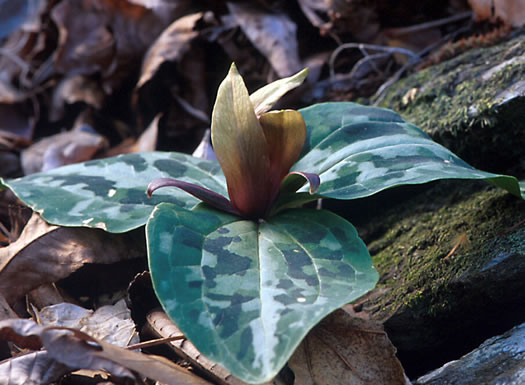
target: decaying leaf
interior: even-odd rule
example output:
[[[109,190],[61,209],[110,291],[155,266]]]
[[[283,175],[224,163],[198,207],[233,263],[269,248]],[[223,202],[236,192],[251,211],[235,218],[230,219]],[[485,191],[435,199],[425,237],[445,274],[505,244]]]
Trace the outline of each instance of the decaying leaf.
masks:
[[[128,138],[118,145],[110,149],[104,153],[104,157],[109,157],[118,155],[123,154],[139,152],[144,152],[153,151],[156,149],[158,133],[159,123],[161,116],[159,113],[152,121],[149,125],[147,129],[142,133],[138,139]]]
[[[139,88],[152,78],[162,63],[166,61],[180,61],[186,52],[189,50],[191,42],[200,34],[195,30],[195,26],[198,20],[202,19],[203,13],[199,12],[191,15],[185,16],[175,21],[168,27],[162,33],[148,50],[143,60],[141,75],[136,87]]]
[[[125,75],[126,68],[132,61],[137,60],[170,21],[170,17],[177,11],[176,7],[165,7],[163,2],[155,2],[163,8],[163,13],[157,13],[154,5],[145,6],[136,1],[123,0],[118,2],[91,0],[79,2],[62,2],[53,8],[51,15],[57,26],[60,34],[59,45],[54,58],[56,71],[60,73],[79,73],[84,74],[101,73],[106,80],[104,86],[109,91],[119,84]]]
[[[49,113],[51,121],[56,121],[63,118],[65,107],[66,105],[81,102],[99,109],[102,107],[105,96],[100,83],[92,79],[82,75],[77,74],[68,76],[61,80],[53,92],[52,103]]]
[[[67,276],[87,263],[112,263],[145,255],[144,248],[145,242],[141,231],[118,235],[112,235],[100,230],[94,230],[82,228],[68,228],[49,225],[35,213],[24,229],[19,239],[8,246],[0,249],[0,292],[11,304],[31,290],[45,283],[55,282]]]
[[[58,72],[67,73],[71,71],[84,74],[91,74],[96,72],[107,73],[111,71],[116,49],[116,44],[114,36],[110,28],[106,24],[106,18],[96,12],[93,6],[93,0],[85,4],[73,2],[62,2],[53,9],[51,15],[58,28],[60,36],[59,41],[59,47],[56,53],[55,62],[55,67]],[[82,14],[81,18],[73,16]]]
[[[18,318],[18,316],[10,306],[6,300],[3,295],[0,295],[0,321],[6,319],[14,318]]]
[[[125,349],[93,338],[84,333],[74,329],[41,326],[30,320],[6,320],[0,322],[0,339],[15,342],[18,346],[35,350],[43,346],[51,358],[70,368],[81,368],[95,370],[105,370],[118,377],[128,378],[134,380],[135,378],[131,371],[135,371],[145,376],[168,385],[209,385],[208,382],[194,375],[162,357],[147,355]],[[3,378],[9,378],[9,367],[6,368],[8,376]]]
[[[5,360],[0,363],[0,380],[2,384],[13,385],[47,385],[56,381],[66,374],[71,372],[71,368],[57,361],[46,351],[36,351]]]
[[[370,384],[379,385],[405,385],[406,381],[403,369],[395,354],[395,349],[379,323],[354,317],[341,309],[329,315],[308,334],[289,361],[289,365],[295,375],[295,385],[329,384],[333,385],[344,384],[366,385]]]
[[[26,175],[32,174],[41,171],[47,171],[65,165],[91,160],[96,152],[108,146],[108,142],[104,137],[98,134],[79,130],[72,130],[47,137],[39,141],[22,152],[21,160],[23,170]]]
[[[49,283],[41,285],[27,294],[27,303],[31,305],[31,310],[34,314],[38,309],[41,309],[45,307],[63,303],[67,301],[64,297],[66,294],[60,291],[57,286],[53,283]],[[67,299],[72,300],[71,297]]]
[[[117,346],[125,347],[139,342],[138,334],[135,329],[135,325],[131,317],[130,310],[127,308],[125,300],[120,300],[114,305],[109,305],[101,307],[95,311],[90,310],[70,303],[63,303],[46,307],[42,309],[37,313],[40,324],[44,326],[60,326],[77,329],[95,338]]]
[[[303,68],[298,52],[296,32],[297,26],[285,13],[270,13],[257,6],[252,3],[242,2],[228,2],[228,8],[248,38],[253,44],[268,60],[279,77],[284,77],[289,76],[299,71]]]

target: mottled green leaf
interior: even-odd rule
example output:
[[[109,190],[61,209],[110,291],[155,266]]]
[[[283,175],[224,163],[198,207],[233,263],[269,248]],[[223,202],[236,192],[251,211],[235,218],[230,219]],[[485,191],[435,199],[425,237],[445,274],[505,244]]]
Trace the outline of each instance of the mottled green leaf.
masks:
[[[205,356],[225,367],[235,375],[250,383],[262,383],[276,375],[309,330],[330,312],[364,294],[375,286],[378,276],[373,267],[366,247],[351,224],[331,212],[306,209],[298,209],[282,212],[266,221],[248,221],[200,207],[190,212],[171,204],[161,204],[155,209],[146,226],[150,268],[155,290],[165,310],[183,332]]]
[[[481,179],[504,188],[513,194],[522,197],[518,182],[514,177],[490,173],[478,170],[470,166],[444,147],[434,142],[423,132],[415,126],[406,122],[397,114],[392,111],[373,107],[367,107],[352,103],[322,103],[300,110],[307,125],[308,136],[302,156],[291,169],[297,171],[304,171],[318,174],[322,180],[318,194],[327,197],[341,199],[354,199],[368,196],[385,189],[404,184],[420,184],[439,179]],[[305,186],[301,191],[308,191]]]
[[[66,166],[43,173],[35,174],[21,178],[2,182],[14,191],[17,196],[29,206],[42,215],[48,222],[65,226],[81,226],[101,228],[111,232],[124,232],[144,225],[154,207],[161,202],[170,202],[182,207],[193,208],[200,200],[177,188],[167,188],[155,193],[151,200],[146,193],[147,185],[156,178],[169,177],[201,185],[222,195],[227,196],[225,180],[218,162],[199,159],[184,154],[176,153],[151,152],[152,153],[131,154]]]

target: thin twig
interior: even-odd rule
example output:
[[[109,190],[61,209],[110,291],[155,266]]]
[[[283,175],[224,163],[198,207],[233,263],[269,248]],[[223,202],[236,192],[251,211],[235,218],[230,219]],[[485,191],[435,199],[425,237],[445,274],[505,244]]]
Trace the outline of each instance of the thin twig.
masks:
[[[474,12],[470,11],[460,13],[452,16],[419,24],[414,25],[406,27],[397,28],[393,28],[385,30],[385,32],[388,36],[393,37],[403,36],[424,30],[442,26],[448,24],[463,20],[468,18],[472,18]]]
[[[437,47],[441,45],[446,41],[450,40],[461,33],[466,32],[471,27],[467,26],[459,29],[445,36],[438,41],[426,47],[420,51],[413,57],[395,73],[384,83],[381,85],[371,99],[374,100],[373,106],[376,106],[382,101],[385,96],[385,91],[401,77],[408,69],[417,64],[421,61],[423,56],[424,56]]]
[[[164,344],[172,341],[184,339],[186,337],[183,335],[178,335],[174,336],[162,338],[161,338],[143,342],[127,346],[126,349],[131,350],[141,349]]]
[[[330,57],[329,64],[330,72],[330,76],[332,79],[335,75],[334,63],[337,57],[343,50],[348,49],[355,48],[360,49],[362,53],[366,53],[365,49],[373,50],[383,52],[390,53],[388,54],[398,53],[406,55],[412,58],[418,55],[410,50],[403,48],[383,46],[370,44],[358,43],[346,43],[341,45],[336,49],[333,52]]]
[[[383,74],[382,73],[377,67],[375,64],[374,60],[388,57],[388,56],[392,54],[387,52],[385,53],[379,53],[368,55],[364,57],[357,62],[355,64],[350,72],[348,76],[350,77],[354,77],[360,68],[361,67],[365,64],[370,61],[370,64],[373,70],[379,75]]]

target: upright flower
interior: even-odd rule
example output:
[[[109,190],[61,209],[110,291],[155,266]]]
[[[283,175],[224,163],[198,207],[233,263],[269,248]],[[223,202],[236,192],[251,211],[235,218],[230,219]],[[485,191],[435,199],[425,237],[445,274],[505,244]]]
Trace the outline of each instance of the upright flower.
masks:
[[[229,72],[219,87],[215,104],[213,109],[211,130],[212,142],[217,158],[225,175],[230,200],[214,192],[199,186],[170,178],[160,178],[153,181],[148,188],[148,195],[158,188],[168,186],[179,187],[217,208],[247,218],[259,218],[267,216],[279,195],[281,184],[300,155],[306,139],[306,126],[301,114],[294,110],[269,111],[272,106],[286,93],[303,82],[307,74],[307,68],[293,76],[276,81],[249,95],[243,80],[233,63]],[[314,174],[299,172],[292,172],[305,178],[310,184],[310,192],[314,193],[319,186],[319,177]]]

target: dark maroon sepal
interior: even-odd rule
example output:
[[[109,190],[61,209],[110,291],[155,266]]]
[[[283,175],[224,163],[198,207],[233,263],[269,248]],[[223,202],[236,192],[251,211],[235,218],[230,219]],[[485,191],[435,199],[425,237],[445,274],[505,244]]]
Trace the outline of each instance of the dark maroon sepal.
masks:
[[[153,192],[158,189],[164,187],[175,187],[179,188],[201,200],[205,203],[215,208],[233,215],[240,215],[238,211],[234,208],[229,200],[223,196],[215,192],[195,184],[186,182],[180,180],[169,178],[157,178],[148,185],[147,191],[148,197],[151,197]]]

